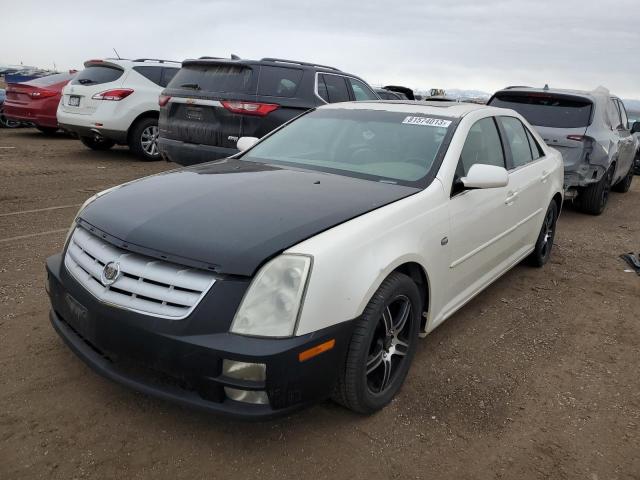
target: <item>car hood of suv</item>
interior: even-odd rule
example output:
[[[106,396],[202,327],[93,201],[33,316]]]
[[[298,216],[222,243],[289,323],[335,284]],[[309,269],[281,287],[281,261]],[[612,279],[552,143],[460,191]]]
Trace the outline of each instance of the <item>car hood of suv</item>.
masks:
[[[417,192],[415,188],[313,171],[232,159],[226,159],[149,177],[124,185],[90,203],[80,214],[80,222],[99,231],[104,238],[125,248],[159,258],[214,270],[218,273],[249,276],[265,261],[297,243],[348,220]]]

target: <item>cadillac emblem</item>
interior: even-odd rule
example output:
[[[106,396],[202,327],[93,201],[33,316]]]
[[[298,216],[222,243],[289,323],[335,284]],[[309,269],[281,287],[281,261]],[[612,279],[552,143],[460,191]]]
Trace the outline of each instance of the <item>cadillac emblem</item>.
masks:
[[[111,261],[107,263],[102,270],[101,279],[102,284],[106,287],[112,285],[119,278],[120,274],[120,267],[119,263]]]

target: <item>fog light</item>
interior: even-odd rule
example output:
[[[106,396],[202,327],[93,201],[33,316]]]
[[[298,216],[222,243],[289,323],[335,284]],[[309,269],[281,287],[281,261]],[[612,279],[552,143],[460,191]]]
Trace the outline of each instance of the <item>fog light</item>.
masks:
[[[242,390],[234,388],[228,387],[224,387],[225,395],[230,399],[235,401],[256,404],[268,404],[269,402],[268,397],[265,391],[252,391]]]
[[[252,363],[242,362],[224,359],[223,362],[223,367],[222,371],[224,376],[236,379],[252,381],[265,381],[266,377],[266,365],[259,363]]]

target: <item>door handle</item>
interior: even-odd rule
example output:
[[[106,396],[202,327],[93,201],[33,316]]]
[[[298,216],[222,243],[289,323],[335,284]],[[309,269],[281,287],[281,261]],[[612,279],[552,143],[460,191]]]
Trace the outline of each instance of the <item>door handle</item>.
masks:
[[[508,206],[513,204],[517,198],[519,194],[517,191],[509,191],[505,200],[505,204],[508,205]]]
[[[547,180],[551,173],[546,171],[543,171],[541,176],[540,179],[542,183],[546,183]]]

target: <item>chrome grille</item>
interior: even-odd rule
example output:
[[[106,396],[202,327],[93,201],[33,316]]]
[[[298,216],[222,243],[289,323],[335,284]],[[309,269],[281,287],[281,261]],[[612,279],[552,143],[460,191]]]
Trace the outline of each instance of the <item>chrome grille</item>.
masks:
[[[102,240],[79,226],[74,232],[70,240],[65,257],[65,267],[87,290],[102,302],[141,313],[173,319],[179,319],[187,317],[215,282],[215,278],[211,273],[151,258],[122,249]],[[111,262],[119,264],[120,274],[113,284],[106,286],[102,284],[102,276],[105,265]]]

